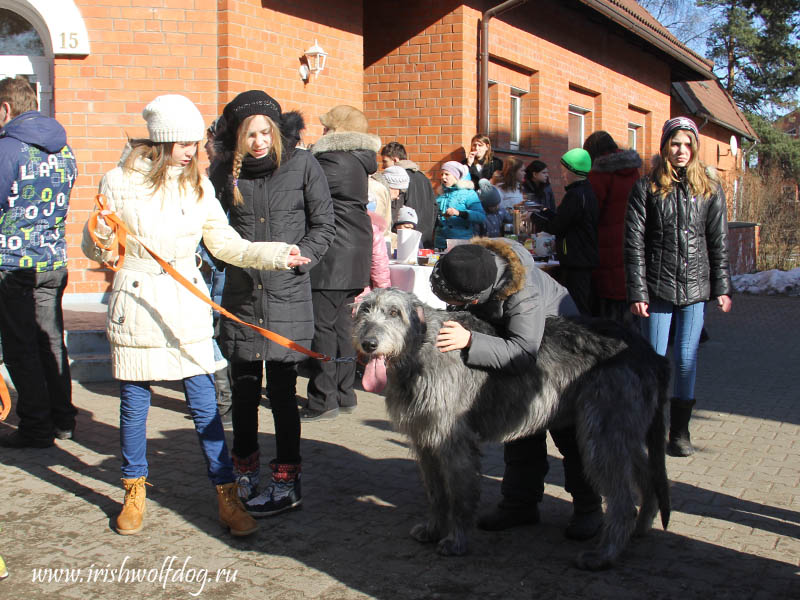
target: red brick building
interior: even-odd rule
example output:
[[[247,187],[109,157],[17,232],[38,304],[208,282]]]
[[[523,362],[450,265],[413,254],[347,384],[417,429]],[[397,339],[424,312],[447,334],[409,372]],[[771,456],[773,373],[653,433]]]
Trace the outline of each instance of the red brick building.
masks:
[[[110,275],[80,255],[79,240],[101,175],[116,164],[126,137],[146,133],[140,114],[144,104],[160,93],[183,93],[196,102],[209,123],[236,93],[251,88],[264,88],[287,109],[302,109],[308,125],[304,141],[311,144],[323,133],[317,116],[343,102],[363,109],[382,141],[398,140],[406,146],[411,158],[433,174],[442,161],[460,158],[479,126],[481,109],[488,106],[488,130],[501,156],[511,152],[529,160],[536,156],[555,166],[564,150],[579,145],[594,129],[607,129],[621,145],[630,145],[646,157],[657,151],[661,123],[672,115],[671,92],[674,82],[711,79],[710,64],[682,45],[633,0],[548,0],[503,3],[485,0],[408,0],[402,3],[337,0],[0,0],[0,22],[21,22],[19,31],[39,40],[20,49],[7,39],[0,44],[0,75],[26,74],[38,84],[43,109],[64,123],[81,172],[74,192],[67,232],[71,249],[69,294],[77,301],[98,298],[107,288]],[[483,100],[479,83],[482,14],[498,5],[514,7],[488,20],[488,97]],[[299,74],[306,50],[316,43],[328,54],[325,69],[304,81]]]

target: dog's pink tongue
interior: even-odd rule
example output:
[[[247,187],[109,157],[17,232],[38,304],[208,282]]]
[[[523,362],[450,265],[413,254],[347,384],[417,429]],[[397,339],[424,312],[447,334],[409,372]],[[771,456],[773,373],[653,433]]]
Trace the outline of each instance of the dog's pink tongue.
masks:
[[[387,382],[387,378],[385,360],[383,357],[372,357],[366,365],[362,381],[362,386],[365,391],[376,393],[380,393],[385,387]]]

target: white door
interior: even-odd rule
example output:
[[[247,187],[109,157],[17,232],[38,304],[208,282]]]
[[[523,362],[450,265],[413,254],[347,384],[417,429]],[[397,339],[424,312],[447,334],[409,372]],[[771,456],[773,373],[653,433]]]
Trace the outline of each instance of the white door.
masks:
[[[51,60],[42,56],[8,55],[0,55],[0,78],[22,76],[26,77],[36,92],[40,111],[47,116],[53,116],[53,94]]]

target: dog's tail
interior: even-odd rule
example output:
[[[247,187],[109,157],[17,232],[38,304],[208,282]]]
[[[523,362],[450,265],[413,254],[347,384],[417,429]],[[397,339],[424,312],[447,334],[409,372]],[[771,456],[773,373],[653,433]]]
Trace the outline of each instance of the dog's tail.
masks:
[[[669,371],[667,367],[666,378],[659,376],[659,388],[657,409],[647,434],[648,454],[654,489],[657,498],[663,529],[667,529],[671,510],[668,478],[666,470],[666,440],[665,407],[668,399],[667,392],[669,381]]]

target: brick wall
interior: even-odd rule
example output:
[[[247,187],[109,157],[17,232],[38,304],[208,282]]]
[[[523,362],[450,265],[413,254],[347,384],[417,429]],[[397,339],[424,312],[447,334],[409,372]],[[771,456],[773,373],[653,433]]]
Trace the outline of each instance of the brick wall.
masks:
[[[285,110],[301,109],[308,125],[304,141],[311,143],[322,134],[318,116],[335,105],[346,103],[362,108],[363,74],[362,12],[361,1],[328,0],[324,3],[308,0],[296,0],[290,3],[279,0],[76,0],[89,32],[91,55],[84,57],[54,59],[54,116],[66,127],[70,143],[78,158],[80,173],[72,196],[67,228],[70,264],[70,282],[66,293],[76,299],[98,297],[108,289],[112,274],[84,258],[80,250],[81,231],[90,211],[101,176],[117,164],[127,135],[138,137],[147,135],[140,111],[158,94],[182,93],[195,102],[209,124],[237,92],[259,87],[274,96]],[[304,52],[316,39],[329,55],[326,71],[304,83],[297,72]]]
[[[645,158],[657,149],[661,123],[670,117],[670,71],[665,63],[609,32],[609,28],[557,2],[529,3],[490,21],[489,48],[490,55],[489,78],[497,83],[490,87],[490,134],[498,148],[509,148],[511,88],[527,91],[522,97],[522,136],[519,150],[537,154],[552,167],[558,164],[559,156],[567,150],[568,106],[572,101],[589,109],[586,135],[597,129],[606,129],[622,147],[627,145],[629,123],[643,124],[641,153]],[[444,160],[461,157],[477,127],[479,24],[481,12],[496,3],[471,1],[467,7],[459,2],[411,0],[405,3],[404,16],[409,17],[398,22],[396,12],[384,2],[365,5],[365,110],[385,142],[395,138],[405,145],[411,157],[432,175]],[[557,168],[550,168],[557,197],[562,189]],[[388,38],[373,26],[392,23],[392,33]],[[522,155],[527,163],[534,157]]]

